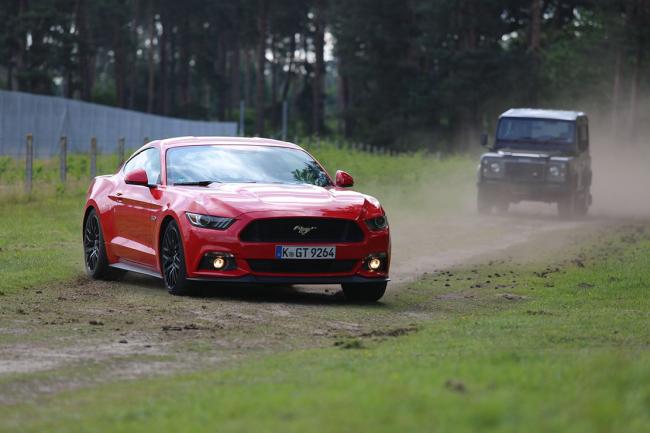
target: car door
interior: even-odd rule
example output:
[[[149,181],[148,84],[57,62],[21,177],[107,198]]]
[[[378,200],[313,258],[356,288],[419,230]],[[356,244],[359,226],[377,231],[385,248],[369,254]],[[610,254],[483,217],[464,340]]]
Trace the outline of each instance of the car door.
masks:
[[[114,193],[115,206],[113,211],[116,231],[116,236],[113,240],[114,251],[122,259],[156,269],[156,238],[155,227],[162,208],[162,191],[160,187],[160,151],[156,148],[148,148],[137,154],[125,164],[120,182]],[[146,171],[150,186],[132,185],[124,183],[124,175],[136,169],[142,169]]]

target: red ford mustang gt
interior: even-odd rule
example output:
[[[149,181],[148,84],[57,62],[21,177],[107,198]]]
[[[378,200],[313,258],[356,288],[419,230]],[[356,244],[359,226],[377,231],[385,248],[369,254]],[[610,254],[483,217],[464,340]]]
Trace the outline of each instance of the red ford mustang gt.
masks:
[[[83,223],[83,241],[86,271],[93,278],[113,278],[130,271],[161,277],[170,293],[180,296],[191,292],[192,282],[286,284],[341,284],[347,298],[359,301],[375,301],[382,297],[387,285],[390,260],[390,236],[385,212],[375,198],[345,189],[353,185],[353,177],[339,170],[334,180],[313,157],[297,145],[273,140],[229,137],[186,137],[151,142],[139,149],[115,175],[99,176],[93,180],[88,190]]]

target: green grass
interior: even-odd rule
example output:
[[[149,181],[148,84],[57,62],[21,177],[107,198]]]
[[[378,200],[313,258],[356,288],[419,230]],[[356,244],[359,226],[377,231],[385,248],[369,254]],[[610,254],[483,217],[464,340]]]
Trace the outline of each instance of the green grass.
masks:
[[[2,277],[0,284],[0,293],[8,294],[22,288],[29,288],[39,284],[71,278],[82,271],[81,236],[81,223],[83,200],[83,193],[64,193],[48,188],[47,192],[43,193],[36,199],[0,198],[0,266]]]
[[[615,233],[580,253],[580,262],[569,259],[558,263],[559,271],[539,276],[545,265],[518,266],[510,264],[454,271],[454,298],[439,297],[447,291],[431,277],[411,286],[421,308],[434,308],[443,312],[421,323],[419,332],[397,338],[359,338],[340,346],[282,353],[247,361],[229,369],[107,385],[45,398],[32,403],[0,408],[0,431],[41,432],[211,432],[290,431],[355,432],[437,431],[454,432],[650,432],[650,332],[648,287],[650,283],[650,236],[630,227],[623,234]],[[491,279],[491,285],[475,290],[456,282],[468,277],[477,280]]]
[[[25,179],[25,163],[24,159],[17,159],[5,156],[0,156],[0,185],[9,185],[22,184]],[[38,159],[34,160],[33,171],[33,182],[36,184],[51,184],[60,182],[59,160],[55,158],[53,159]],[[88,155],[80,154],[70,154],[67,160],[68,165],[67,174],[67,179],[73,182],[90,180],[90,160]],[[97,170],[98,174],[107,174],[115,171],[119,164],[118,157],[115,155],[99,155],[97,159]]]
[[[4,192],[0,187],[0,267],[3,277],[0,283],[0,292],[7,294],[48,282],[69,279],[82,273],[81,230],[82,211],[85,191],[89,182],[87,178],[87,156],[77,155],[70,158],[69,184],[63,186],[58,181],[58,161],[37,161],[34,192],[30,195],[24,194],[20,182],[24,175],[24,168],[17,160],[7,164],[0,161],[0,186],[5,184]],[[459,157],[440,160],[420,154],[404,155],[393,157],[341,149],[325,143],[313,151],[332,174],[337,169],[347,170],[355,176],[357,183],[355,189],[377,196],[384,204],[390,216],[393,208],[397,214],[405,207],[427,211],[422,202],[436,203],[430,199],[432,188],[440,197],[439,201],[454,206],[460,186],[470,185],[473,177],[473,161]],[[110,173],[118,161],[110,155],[99,159],[98,173]]]

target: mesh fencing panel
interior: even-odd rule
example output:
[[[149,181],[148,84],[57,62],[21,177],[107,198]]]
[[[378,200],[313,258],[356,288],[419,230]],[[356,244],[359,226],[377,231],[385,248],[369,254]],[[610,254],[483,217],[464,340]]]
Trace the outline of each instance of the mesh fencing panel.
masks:
[[[236,136],[238,125],[234,122],[214,122],[185,120],[160,116],[56,97],[36,95],[0,90],[0,155],[20,157],[25,155],[25,138],[28,133],[33,133],[35,158],[47,158],[58,154],[60,136],[66,136],[68,140],[68,152],[73,153],[88,153],[91,139],[96,136],[100,153],[116,153],[119,138],[124,138],[126,149],[134,149],[143,145],[145,138],[150,140],[183,136]]]

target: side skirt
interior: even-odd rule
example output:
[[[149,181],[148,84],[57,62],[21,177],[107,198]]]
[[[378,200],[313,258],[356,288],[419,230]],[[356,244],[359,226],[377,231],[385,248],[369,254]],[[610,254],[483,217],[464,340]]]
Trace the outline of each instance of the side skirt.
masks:
[[[162,279],[162,275],[158,272],[150,268],[139,265],[138,264],[122,262],[116,262],[118,263],[111,264],[110,267],[127,271],[143,274],[161,279]]]

